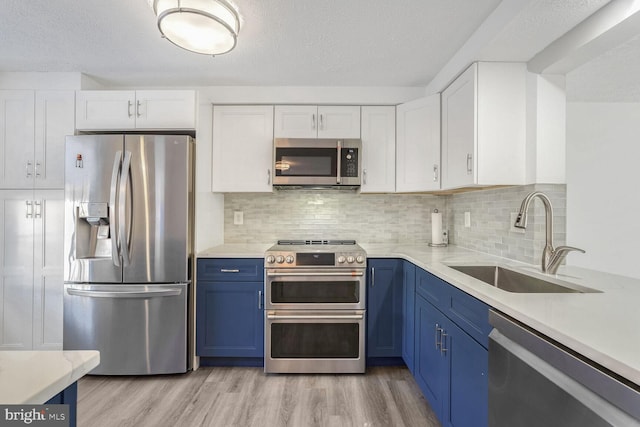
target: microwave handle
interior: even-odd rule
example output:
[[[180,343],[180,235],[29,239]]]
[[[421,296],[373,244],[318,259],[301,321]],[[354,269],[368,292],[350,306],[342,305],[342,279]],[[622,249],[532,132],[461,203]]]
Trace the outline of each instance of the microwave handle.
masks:
[[[337,140],[337,171],[336,176],[337,184],[341,184],[341,169],[342,151],[341,153],[342,147],[342,140]]]

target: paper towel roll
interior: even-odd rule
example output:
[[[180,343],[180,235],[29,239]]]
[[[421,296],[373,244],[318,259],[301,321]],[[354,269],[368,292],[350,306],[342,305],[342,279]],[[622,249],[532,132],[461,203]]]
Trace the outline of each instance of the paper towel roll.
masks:
[[[443,244],[442,218],[442,214],[436,211],[431,214],[432,232],[432,244]]]

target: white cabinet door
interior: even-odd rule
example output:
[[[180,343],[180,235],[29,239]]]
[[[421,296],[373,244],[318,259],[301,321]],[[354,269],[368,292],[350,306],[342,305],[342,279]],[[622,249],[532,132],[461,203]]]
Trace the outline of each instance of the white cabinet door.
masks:
[[[33,273],[33,350],[62,350],[63,326],[63,259],[61,255],[63,246],[64,190],[56,190],[44,191],[35,191],[34,200],[34,216],[33,220],[34,240]]]
[[[396,186],[396,192],[402,192],[434,191],[440,189],[440,94],[435,94],[428,97],[416,100],[397,106]]]
[[[81,130],[126,130],[135,128],[136,111],[135,96],[135,91],[78,91],[76,94],[76,129]]]
[[[476,86],[477,64],[473,64],[448,87],[442,94],[442,134],[443,188],[455,188],[473,184],[477,181],[474,175],[476,169],[475,162],[477,158],[476,147]]]
[[[274,110],[273,106],[214,106],[213,111],[212,183],[212,192],[272,192],[273,134],[273,118]]]
[[[362,152],[360,156],[362,163],[362,180],[361,193],[382,192],[395,192],[396,134],[396,110],[394,106],[361,106],[362,119],[361,124]]]
[[[274,137],[279,138],[343,138],[347,139],[360,138],[360,106],[320,106],[298,105],[275,106],[275,118]]]
[[[316,138],[319,120],[318,115],[317,106],[299,105],[289,106],[291,105],[275,105],[274,138]]]
[[[136,129],[195,129],[196,105],[196,95],[194,90],[141,90],[136,92]]]
[[[488,63],[482,62],[473,64],[442,92],[442,189],[451,189],[474,186],[511,185],[520,185],[525,183],[526,159],[526,65],[521,63]]]
[[[26,90],[2,90],[0,94],[0,188],[29,188],[33,187],[34,161],[34,92]]]
[[[33,191],[21,190],[5,190],[0,192],[0,296],[0,350],[32,350],[33,284],[33,217],[34,213],[33,196]]]
[[[35,177],[34,186],[38,188],[64,188],[64,161],[65,141],[66,135],[73,135],[75,131],[75,95],[73,91],[38,91],[35,95],[35,119],[34,172]]]
[[[360,106],[318,106],[318,138],[336,138],[355,139],[360,138]]]

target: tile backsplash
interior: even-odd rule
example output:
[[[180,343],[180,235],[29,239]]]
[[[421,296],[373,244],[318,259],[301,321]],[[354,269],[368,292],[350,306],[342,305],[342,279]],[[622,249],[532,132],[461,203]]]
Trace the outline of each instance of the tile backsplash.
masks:
[[[551,198],[554,211],[554,244],[564,244],[566,228],[566,185],[535,184],[531,185],[480,190],[444,196],[425,194],[363,194],[331,190],[321,191],[283,191],[271,193],[228,193],[224,195],[224,243],[274,242],[278,239],[306,238],[310,239],[331,238],[355,239],[367,243],[428,243],[431,239],[431,212],[436,209],[443,213],[443,228],[449,229],[449,242],[462,247],[529,263],[538,263],[545,240],[544,211],[543,204],[536,200],[530,208],[528,229],[523,233],[512,230],[512,213],[517,212],[524,197],[531,191],[541,190]],[[237,210],[243,212],[243,225],[234,225],[234,214]],[[464,212],[470,212],[471,228],[464,227]]]
[[[462,247],[523,262],[534,264],[539,262],[545,242],[545,214],[543,204],[535,199],[529,208],[528,225],[526,230],[513,229],[512,225],[515,219],[514,214],[518,212],[522,201],[529,192],[542,191],[551,199],[553,209],[554,233],[553,237],[555,246],[564,245],[566,238],[566,186],[555,184],[534,184],[536,185],[518,186],[474,191],[452,195],[447,198],[446,221],[449,231],[450,242]],[[470,213],[471,227],[465,227],[464,219],[465,211]]]
[[[436,208],[443,212],[445,205],[445,197],[420,194],[361,194],[348,191],[329,190],[313,191],[300,191],[296,190],[270,193],[228,193],[224,195],[225,243],[274,242],[278,239],[306,238],[311,239],[330,238],[355,239],[362,242],[375,243],[396,243],[400,242],[427,243],[431,238],[431,212]],[[244,225],[233,225],[234,211],[243,211]]]

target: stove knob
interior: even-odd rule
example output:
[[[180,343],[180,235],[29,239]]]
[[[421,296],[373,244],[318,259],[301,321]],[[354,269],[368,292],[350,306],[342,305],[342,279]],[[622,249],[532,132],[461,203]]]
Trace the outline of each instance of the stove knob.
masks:
[[[355,259],[354,258],[353,256],[348,256],[347,258],[347,262],[351,264],[352,263],[353,263]]]
[[[344,256],[339,256],[337,260],[338,263],[340,264],[344,263],[346,259],[345,258]]]
[[[286,262],[289,264],[292,264],[294,260],[294,257],[290,255],[289,254],[286,258]]]
[[[365,261],[365,257],[361,255],[358,255],[356,258],[357,263],[361,263],[360,264],[364,262]]]
[[[268,255],[266,258],[266,262],[270,264],[274,262],[275,261],[275,257],[272,255]]]
[[[276,262],[279,263],[283,263],[285,258],[283,257],[285,256],[279,255],[276,258]]]

